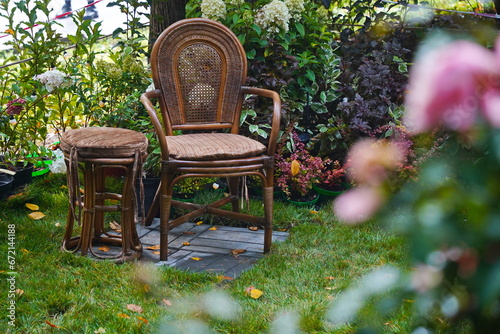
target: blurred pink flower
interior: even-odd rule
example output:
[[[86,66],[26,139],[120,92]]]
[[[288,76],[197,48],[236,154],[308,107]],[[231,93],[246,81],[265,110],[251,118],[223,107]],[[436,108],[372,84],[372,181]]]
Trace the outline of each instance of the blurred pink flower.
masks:
[[[465,130],[469,129],[478,116],[477,112],[485,105],[491,107],[492,101],[500,99],[500,90],[498,84],[500,77],[500,56],[475,43],[467,41],[457,41],[425,53],[422,57],[418,58],[410,71],[409,84],[409,90],[406,102],[407,110],[406,123],[411,130],[416,133],[431,130],[441,124],[455,130]],[[482,110],[489,121],[499,117],[494,115],[490,108]],[[496,119],[495,124],[500,123]]]
[[[337,197],[333,204],[333,210],[338,219],[343,222],[349,224],[359,224],[364,222],[374,215],[383,203],[384,201],[384,197],[378,189],[370,187],[357,187],[347,191]]]
[[[401,146],[385,140],[377,140],[371,139],[363,139],[355,143],[351,148],[348,155],[348,159],[349,163],[348,172],[349,177],[357,183],[362,185],[379,186],[385,181],[389,171],[393,171],[404,161],[406,153]]]

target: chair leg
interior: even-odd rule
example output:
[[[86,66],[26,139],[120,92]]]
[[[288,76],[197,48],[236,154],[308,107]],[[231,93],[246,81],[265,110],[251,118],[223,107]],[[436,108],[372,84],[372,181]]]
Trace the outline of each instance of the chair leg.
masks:
[[[168,239],[170,214],[173,194],[172,179],[170,175],[162,176],[162,181],[160,187],[161,198],[160,209],[160,261],[166,261],[168,258]]]
[[[162,182],[161,181],[156,192],[153,200],[144,222],[145,226],[150,226],[157,213],[160,208],[161,188],[161,186]]]
[[[273,212],[273,187],[264,187],[263,190],[264,214],[265,221],[264,232],[264,253],[268,253],[270,250],[272,242],[272,238]]]

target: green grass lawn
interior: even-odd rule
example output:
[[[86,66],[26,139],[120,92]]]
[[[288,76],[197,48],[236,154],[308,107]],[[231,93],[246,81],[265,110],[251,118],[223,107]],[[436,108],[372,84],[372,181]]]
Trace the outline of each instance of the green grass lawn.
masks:
[[[19,196],[0,202],[0,253],[2,257],[0,289],[3,301],[7,299],[10,287],[7,280],[10,276],[7,259],[8,248],[7,233],[9,224],[15,224],[15,288],[19,289],[15,298],[16,313],[15,326],[8,325],[7,308],[2,308],[1,333],[202,333],[206,332],[229,333],[281,333],[289,327],[298,326],[304,333],[351,333],[360,327],[356,323],[336,329],[331,328],[325,320],[325,315],[332,301],[343,291],[365,273],[386,264],[402,267],[406,264],[404,244],[402,240],[373,223],[355,227],[347,227],[336,222],[327,204],[317,214],[305,208],[296,208],[280,202],[275,204],[275,225],[277,229],[288,229],[290,236],[285,242],[275,244],[272,252],[237,279],[227,280],[211,274],[189,273],[170,268],[134,263],[119,264],[103,261],[99,262],[60,250],[67,211],[67,193],[65,176],[51,174],[45,178],[36,180]],[[370,320],[383,333],[409,333],[412,323],[410,305],[405,305],[395,311],[390,318],[376,317]],[[30,220],[25,203],[35,203],[46,216],[39,220]],[[264,292],[260,298],[254,299],[244,293],[250,285]],[[374,314],[369,305],[363,312],[368,318]],[[129,304],[140,306],[143,312],[131,311]],[[252,208],[260,211],[260,202],[252,201]]]

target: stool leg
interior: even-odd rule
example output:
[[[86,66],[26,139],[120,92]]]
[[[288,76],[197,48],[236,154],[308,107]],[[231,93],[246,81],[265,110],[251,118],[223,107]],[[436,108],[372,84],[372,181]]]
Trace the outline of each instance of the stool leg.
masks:
[[[95,166],[94,174],[93,176],[95,180],[95,186],[94,193],[96,197],[95,199],[94,206],[104,206],[105,201],[102,195],[105,190],[105,179],[106,177],[103,168],[99,166]],[[99,210],[95,210],[94,215],[94,222],[93,226],[94,230],[94,238],[98,241],[106,231],[104,224],[104,212]]]
[[[126,176],[125,181],[123,186],[122,197],[121,228],[122,226],[122,248],[124,256],[129,256],[131,253],[132,229],[136,228],[134,224],[135,216],[135,212],[133,208],[133,201],[134,181],[135,179],[132,166],[127,166],[126,172]]]
[[[81,242],[81,254],[86,256],[91,246],[92,232],[94,224],[95,212],[95,183],[93,175],[94,171],[93,164],[89,163],[85,163],[84,176],[84,198],[82,223]]]

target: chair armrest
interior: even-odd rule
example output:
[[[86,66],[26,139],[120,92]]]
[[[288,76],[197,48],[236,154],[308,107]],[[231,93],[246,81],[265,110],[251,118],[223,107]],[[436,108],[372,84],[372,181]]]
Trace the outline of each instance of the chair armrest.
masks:
[[[162,160],[168,160],[169,155],[167,143],[165,134],[161,123],[158,117],[157,112],[154,107],[150,99],[153,98],[159,98],[161,95],[161,91],[157,89],[141,94],[140,100],[145,107],[148,113],[159,141],[162,156]]]
[[[281,114],[281,100],[280,96],[277,92],[270,90],[261,88],[242,86],[241,90],[243,94],[249,94],[261,96],[273,99],[273,114],[271,124],[271,130],[269,138],[269,142],[267,154],[270,156],[274,156],[276,149],[280,126]]]

